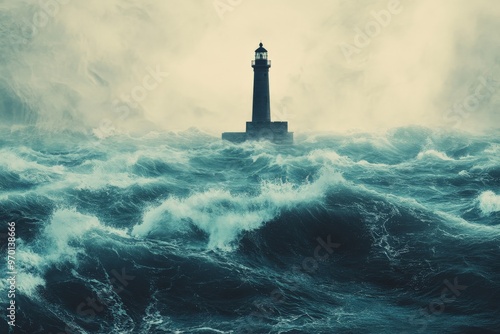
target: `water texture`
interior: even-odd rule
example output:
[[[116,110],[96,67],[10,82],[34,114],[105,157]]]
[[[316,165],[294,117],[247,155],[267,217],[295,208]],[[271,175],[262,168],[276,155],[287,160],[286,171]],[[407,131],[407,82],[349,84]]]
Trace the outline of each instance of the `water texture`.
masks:
[[[49,133],[29,127],[0,129],[0,216],[4,230],[8,221],[16,222],[17,242],[17,333],[453,333],[491,333],[500,332],[500,137],[413,127],[397,128],[381,134],[362,133],[345,135],[297,134],[294,146],[277,146],[267,142],[249,142],[237,146],[194,129],[178,133],[152,133],[139,137],[120,135],[101,140],[91,135],[71,133]],[[2,316],[0,332],[7,333],[8,325]],[[6,280],[2,278],[0,290],[7,291]],[[6,262],[0,262],[0,271],[6,273]],[[7,304],[6,294],[1,294],[2,306]]]

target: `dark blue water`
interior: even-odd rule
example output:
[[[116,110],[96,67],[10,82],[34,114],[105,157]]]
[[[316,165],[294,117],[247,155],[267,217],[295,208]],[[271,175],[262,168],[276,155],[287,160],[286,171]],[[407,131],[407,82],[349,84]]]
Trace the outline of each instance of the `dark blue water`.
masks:
[[[0,215],[3,228],[10,220],[17,224],[17,333],[411,333],[500,333],[500,135],[475,135],[407,126],[379,134],[323,135],[297,135],[295,146],[277,146],[263,141],[234,145],[193,129],[182,133],[154,133],[138,138],[118,136],[100,140],[86,134],[48,133],[31,128],[3,129],[0,138]],[[4,315],[0,333],[9,331]],[[7,301],[6,293],[1,293],[2,309]],[[1,272],[6,272],[6,262],[0,262]],[[2,278],[2,291],[7,291],[7,282]]]

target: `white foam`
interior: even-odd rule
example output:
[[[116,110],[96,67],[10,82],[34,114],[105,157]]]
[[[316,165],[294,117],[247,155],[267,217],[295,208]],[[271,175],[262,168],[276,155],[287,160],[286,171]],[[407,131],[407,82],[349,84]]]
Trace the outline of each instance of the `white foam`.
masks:
[[[262,158],[263,159],[272,159],[273,157],[274,156],[270,154],[265,152],[261,152],[256,154],[251,155],[252,161],[255,163],[258,159]]]
[[[496,195],[493,191],[485,191],[479,195],[478,199],[477,199],[479,207],[483,214],[488,215],[495,212],[499,212],[500,210],[500,195]]]
[[[495,155],[498,155],[500,152],[500,144],[492,143],[494,144],[490,144],[490,146],[484,150],[484,153]]]
[[[340,155],[333,150],[315,149],[309,153],[307,157],[309,161],[317,163],[320,162],[329,162],[336,165],[344,166],[348,166],[353,164],[352,160],[345,156]]]
[[[470,222],[466,220],[459,216],[452,214],[448,212],[440,211],[434,211],[438,216],[444,219],[444,221],[452,224],[452,226],[458,226],[467,229],[467,238],[472,239],[477,238],[482,241],[489,240],[495,240],[498,238],[500,231],[499,226],[495,225],[491,226],[483,224]],[[449,235],[457,238],[461,238],[463,237],[459,234],[455,232]]]
[[[417,155],[417,159],[422,160],[420,159],[429,158],[435,158],[446,161],[450,161],[454,160],[446,155],[445,153],[436,150],[430,149],[432,150],[429,150],[421,152]]]
[[[87,236],[91,231],[96,231],[113,234],[124,238],[128,237],[126,231],[104,226],[100,224],[99,220],[95,217],[82,214],[73,209],[60,209],[55,212],[50,221],[36,240],[28,245],[24,243],[22,239],[18,239],[19,245],[16,255],[18,257],[19,267],[18,274],[20,290],[23,293],[31,297],[35,297],[36,288],[46,285],[42,277],[47,268],[64,262],[68,262],[78,265],[79,256],[85,254],[85,250],[82,243]]]
[[[259,195],[235,195],[226,190],[213,189],[200,193],[196,193],[186,198],[169,197],[161,205],[149,209],[144,214],[142,223],[135,226],[132,231],[133,236],[145,236],[151,233],[167,233],[171,231],[180,232],[187,231],[191,222],[209,235],[208,248],[231,249],[231,244],[241,232],[257,229],[264,223],[276,218],[282,210],[289,209],[301,204],[306,204],[321,200],[330,186],[345,182],[341,175],[329,169],[324,169],[316,181],[297,186],[287,182],[262,182],[261,191]]]
[[[84,234],[93,229],[97,229],[100,225],[99,220],[95,217],[82,214],[73,209],[63,209],[55,212],[51,220],[50,224],[46,226],[42,237],[48,242],[48,253],[45,257],[45,261],[56,262],[65,259],[76,263],[76,257],[79,249],[68,245],[72,241],[78,241]]]
[[[17,251],[17,257],[21,266],[25,267],[40,267],[44,262],[43,256],[39,255],[41,254],[36,253],[31,249],[25,246],[22,246],[24,247],[19,247]],[[20,244],[20,245],[21,246],[22,240]]]
[[[0,161],[0,166],[5,167],[8,171],[15,172],[23,180],[34,183],[42,183],[52,181],[56,176],[65,174],[65,167],[60,165],[50,166],[46,166],[33,161],[28,160],[22,157],[8,149],[0,149],[0,155],[2,158]],[[24,149],[20,148],[21,152]]]
[[[37,297],[36,290],[40,287],[45,287],[46,283],[44,279],[39,275],[30,273],[22,272],[18,272],[16,279],[16,286],[19,292],[27,296],[32,297]]]
[[[458,174],[460,176],[467,177],[471,177],[470,173],[469,172],[465,170],[461,170]]]

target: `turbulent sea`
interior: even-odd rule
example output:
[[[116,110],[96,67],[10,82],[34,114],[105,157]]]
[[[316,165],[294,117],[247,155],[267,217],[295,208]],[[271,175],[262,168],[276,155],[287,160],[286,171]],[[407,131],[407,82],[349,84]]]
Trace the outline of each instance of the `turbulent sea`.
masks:
[[[91,135],[68,133],[48,133],[32,128],[2,129],[0,135],[0,216],[2,223],[2,252],[6,255],[7,221],[16,223],[16,333],[349,333],[500,333],[500,134],[478,135],[416,127],[404,127],[377,134],[356,133],[345,135],[297,134],[294,146],[277,146],[264,141],[234,145],[194,129],[178,133],[151,133],[142,137],[116,136],[101,140]],[[0,262],[3,312],[0,333],[8,333],[6,260]]]

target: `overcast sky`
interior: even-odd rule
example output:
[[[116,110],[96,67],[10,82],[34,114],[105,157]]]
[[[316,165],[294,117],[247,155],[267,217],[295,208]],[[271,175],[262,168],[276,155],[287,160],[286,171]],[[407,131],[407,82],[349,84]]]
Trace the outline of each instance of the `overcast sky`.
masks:
[[[3,100],[2,115],[12,115],[12,108],[21,105],[38,115],[37,122],[59,128],[86,125],[120,131],[134,128],[180,130],[194,126],[212,133],[243,130],[246,121],[251,119],[253,73],[250,63],[260,40],[268,50],[270,59],[271,111],[273,120],[288,120],[291,131],[368,131],[412,124],[480,129],[499,125],[500,85],[497,65],[499,61],[500,2],[493,0],[389,0],[320,0],[310,1],[288,0],[86,0],[58,0],[31,1],[0,0],[2,54],[0,88]]]

